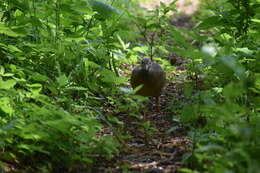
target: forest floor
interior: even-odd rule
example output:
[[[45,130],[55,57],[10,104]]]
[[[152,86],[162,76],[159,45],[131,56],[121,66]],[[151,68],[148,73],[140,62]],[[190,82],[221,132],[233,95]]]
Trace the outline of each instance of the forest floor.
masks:
[[[142,172],[151,173],[179,173],[178,169],[183,167],[182,163],[183,155],[189,151],[189,139],[187,135],[187,130],[179,121],[176,116],[181,113],[183,105],[188,103],[188,99],[184,97],[184,86],[187,81],[185,66],[186,63],[184,59],[172,54],[166,59],[170,60],[173,56],[175,60],[174,65],[177,69],[167,74],[167,83],[160,98],[160,102],[161,112],[159,113],[155,112],[154,98],[150,98],[148,105],[148,119],[149,127],[148,129],[142,128],[140,120],[132,119],[127,115],[119,115],[120,120],[124,121],[126,125],[124,131],[132,137],[125,143],[123,151],[120,152],[118,156],[113,159],[109,162],[101,163],[102,167],[98,162],[99,167],[97,172],[114,173]],[[192,28],[193,24],[190,15],[196,12],[199,2],[199,1],[181,0],[177,2],[177,8],[183,15],[172,19],[171,22],[175,27]],[[140,5],[148,9],[154,9],[159,5],[160,1],[154,0],[148,3],[144,2]],[[166,3],[170,3],[172,0],[161,0]],[[130,72],[132,67],[125,67],[130,68]]]
[[[182,159],[184,154],[188,152],[189,139],[187,136],[187,129],[180,123],[176,117],[181,112],[183,105],[188,103],[188,101],[184,96],[184,86],[187,80],[186,78],[185,65],[186,63],[184,59],[175,56],[176,60],[175,65],[177,69],[167,74],[168,81],[160,98],[161,113],[155,112],[154,98],[151,98],[148,104],[148,121],[150,124],[150,128],[148,129],[143,128],[137,120],[126,115],[119,115],[121,120],[125,121],[125,127],[124,131],[129,133],[131,137],[126,143],[123,151],[109,163],[105,163],[101,168],[100,166],[98,172],[109,172],[113,173],[130,172],[164,173],[174,173],[178,172],[178,169],[182,167]],[[180,16],[172,21],[171,23],[177,27],[191,27],[191,18],[187,16]]]
[[[141,129],[138,130],[135,126],[128,125],[128,130],[133,133],[134,131],[134,137],[129,140],[127,144],[127,150],[121,153],[114,165],[114,169],[106,168],[106,172],[120,172],[125,169],[134,172],[168,173],[177,172],[178,169],[182,167],[182,162],[181,164],[182,157],[188,150],[187,145],[188,147],[189,140],[187,136],[186,131],[174,116],[178,114],[181,109],[181,104],[175,105],[175,103],[182,103],[186,102],[184,98],[182,85],[176,81],[181,81],[182,75],[182,71],[178,71],[174,74],[178,77],[173,81],[169,81],[165,88],[164,92],[161,96],[161,103],[162,112],[158,114],[155,111],[154,106],[151,101],[149,108],[148,117],[151,127],[155,130],[151,133],[147,132]]]

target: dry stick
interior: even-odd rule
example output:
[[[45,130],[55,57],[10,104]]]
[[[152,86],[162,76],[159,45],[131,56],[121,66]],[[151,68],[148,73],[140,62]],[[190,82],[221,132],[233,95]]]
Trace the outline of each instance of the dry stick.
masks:
[[[155,32],[153,32],[151,38],[151,43],[150,45],[148,41],[148,43],[150,46],[150,57],[153,62],[153,52],[154,42]]]
[[[151,41],[149,41],[149,38],[147,36],[147,28],[148,27],[144,26],[144,31],[142,31],[141,27],[138,25],[137,24],[138,29],[142,32],[140,33],[143,33],[143,36],[145,40],[148,44],[150,47],[150,57],[153,62],[153,51],[154,43],[154,39],[156,32],[153,32],[151,36],[151,40],[150,38]]]

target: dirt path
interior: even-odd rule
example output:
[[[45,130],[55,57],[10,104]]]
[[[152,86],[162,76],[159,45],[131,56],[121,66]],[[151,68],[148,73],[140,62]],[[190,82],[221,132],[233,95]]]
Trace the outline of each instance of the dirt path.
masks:
[[[178,13],[187,14],[185,15],[190,15],[194,14],[197,10],[199,5],[199,0],[178,0],[176,3],[176,5]],[[152,10],[150,9],[154,9],[160,5],[160,2],[167,3],[165,4],[169,4],[174,0],[150,0],[146,2],[142,2],[141,5],[143,7]]]
[[[127,142],[122,152],[110,162],[101,167],[98,172],[125,173],[131,172],[164,173],[177,173],[179,168],[183,167],[182,162],[182,157],[188,150],[188,146],[189,140],[186,133],[187,131],[177,119],[176,115],[180,113],[182,108],[182,103],[186,103],[183,93],[183,85],[185,81],[185,74],[183,68],[184,62],[179,59],[179,62],[175,71],[171,72],[173,74],[168,74],[169,77],[165,88],[160,98],[161,112],[160,114],[156,113],[153,99],[151,99],[148,105],[148,119],[151,127],[146,130],[142,124],[144,122],[139,122],[136,118],[125,115],[120,115],[121,120],[125,121],[125,126],[124,133],[129,134],[132,136]]]
[[[180,100],[184,101],[183,92],[182,88],[178,88],[176,83],[167,81],[169,82],[166,87],[164,92],[161,97],[161,103],[164,111],[160,114],[156,114],[154,110],[151,105],[148,118],[152,126],[155,130],[153,134],[147,135],[144,132],[131,129],[136,131],[136,136],[129,141],[128,146],[128,151],[121,154],[120,162],[125,164],[131,172],[143,172],[170,173],[176,172],[182,166],[181,163],[182,155],[187,152],[187,145],[189,141],[187,137],[185,129],[183,129],[180,123],[174,120],[174,116],[177,112],[176,111],[177,108],[172,105],[172,98],[176,98],[173,100]]]
[[[175,71],[171,72],[173,74],[168,74],[169,78],[163,93],[160,98],[161,102],[162,114],[157,114],[154,107],[154,101],[150,100],[149,104],[148,119],[150,124],[150,128],[146,129],[140,124],[144,122],[139,122],[135,119],[124,120],[126,126],[124,131],[132,136],[126,143],[124,150],[115,158],[109,163],[100,168],[98,172],[118,173],[122,173],[134,172],[138,173],[142,172],[151,173],[177,173],[179,168],[183,167],[182,162],[182,156],[189,151],[188,150],[189,139],[187,136],[187,131],[178,120],[176,117],[182,110],[182,105],[188,101],[184,99],[183,88],[186,79],[184,67],[185,61],[178,57],[174,57],[178,59],[175,65],[177,67]],[[184,15],[172,20],[172,24],[178,27],[184,27],[189,28],[193,25],[190,20],[190,16]],[[127,115],[122,115],[121,119],[128,118],[132,118]]]

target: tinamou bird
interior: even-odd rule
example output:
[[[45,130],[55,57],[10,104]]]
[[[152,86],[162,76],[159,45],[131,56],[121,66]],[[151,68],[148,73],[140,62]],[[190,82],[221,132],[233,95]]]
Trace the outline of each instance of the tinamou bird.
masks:
[[[136,94],[144,96],[152,96],[156,98],[156,108],[157,112],[160,112],[159,101],[159,95],[160,97],[162,91],[165,84],[166,78],[165,73],[159,64],[155,63],[151,59],[147,58],[143,58],[141,62],[141,65],[135,67],[133,71],[132,71],[130,83],[131,83],[132,88],[135,88],[141,85],[142,85],[141,89],[138,90]],[[146,114],[144,111],[144,120],[146,120]]]

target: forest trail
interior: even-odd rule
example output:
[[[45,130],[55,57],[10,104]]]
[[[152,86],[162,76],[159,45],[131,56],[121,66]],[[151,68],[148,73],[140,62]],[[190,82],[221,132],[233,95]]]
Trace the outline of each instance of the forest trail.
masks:
[[[185,61],[179,57],[175,57],[177,62],[175,62],[176,70],[167,75],[168,80],[160,99],[161,113],[159,114],[155,112],[154,98],[150,99],[149,106],[148,118],[151,128],[155,130],[150,134],[146,134],[145,130],[139,129],[136,125],[129,123],[126,130],[130,131],[131,135],[135,136],[129,140],[127,144],[127,150],[121,153],[120,154],[110,168],[107,167],[100,172],[136,172],[159,173],[175,173],[182,167],[182,158],[184,154],[188,152],[189,139],[187,136],[187,131],[175,117],[180,111],[181,113],[182,105],[188,102],[184,96],[184,84],[186,80],[185,67]],[[172,24],[177,27],[191,28],[193,24],[191,21],[189,16],[196,12],[200,1],[181,0],[176,3],[178,11],[186,15],[171,20]],[[142,4],[140,5],[148,9],[154,9],[161,1],[155,0],[151,2]],[[162,2],[169,4],[172,0],[162,0]]]
[[[132,136],[126,143],[126,145],[123,151],[109,163],[105,163],[104,166],[100,167],[98,172],[110,172],[114,173],[127,172],[137,172],[160,173],[174,173],[178,172],[178,169],[183,167],[181,162],[184,154],[188,152],[189,139],[187,136],[187,130],[179,121],[175,116],[181,113],[183,105],[189,101],[184,96],[184,86],[186,81],[185,64],[185,60],[180,57],[175,56],[176,60],[175,65],[177,69],[166,74],[167,78],[166,85],[162,94],[160,97],[160,101],[161,113],[158,114],[155,110],[155,103],[154,98],[150,98],[148,105],[148,117],[149,129],[145,130],[144,125],[140,125],[145,122],[137,122],[136,118],[132,118],[128,115],[119,115],[125,122],[125,127],[124,131]],[[177,27],[191,27],[192,24],[189,17],[185,16],[180,16],[171,22]]]

